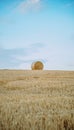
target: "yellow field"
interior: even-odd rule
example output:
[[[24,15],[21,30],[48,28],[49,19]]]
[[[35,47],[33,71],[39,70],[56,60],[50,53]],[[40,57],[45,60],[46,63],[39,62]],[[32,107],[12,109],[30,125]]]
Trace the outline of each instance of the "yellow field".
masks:
[[[0,70],[0,130],[74,130],[74,71],[55,71],[43,70],[45,71],[38,70],[34,71],[30,70]]]

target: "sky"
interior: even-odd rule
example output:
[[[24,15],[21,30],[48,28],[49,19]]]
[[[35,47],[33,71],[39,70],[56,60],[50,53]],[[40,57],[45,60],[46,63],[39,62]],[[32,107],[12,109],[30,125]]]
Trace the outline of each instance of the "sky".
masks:
[[[74,0],[0,0],[0,69],[31,69],[31,64],[36,61],[42,61],[44,65],[44,69],[47,70],[74,70]]]

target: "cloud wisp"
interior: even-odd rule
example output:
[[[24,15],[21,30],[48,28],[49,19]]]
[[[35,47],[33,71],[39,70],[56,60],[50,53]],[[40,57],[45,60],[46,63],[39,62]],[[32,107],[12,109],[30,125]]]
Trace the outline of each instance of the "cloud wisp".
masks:
[[[74,1],[67,3],[64,5],[65,8],[74,7]]]
[[[26,11],[39,10],[41,7],[41,0],[26,0],[22,1],[17,7],[17,11],[18,10],[23,13],[28,12]]]

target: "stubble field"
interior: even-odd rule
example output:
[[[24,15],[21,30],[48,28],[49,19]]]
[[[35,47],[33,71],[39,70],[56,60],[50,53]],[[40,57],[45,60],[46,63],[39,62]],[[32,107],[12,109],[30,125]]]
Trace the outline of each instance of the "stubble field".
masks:
[[[37,71],[31,70],[0,70],[0,130],[74,130],[74,71],[62,71],[36,70]]]

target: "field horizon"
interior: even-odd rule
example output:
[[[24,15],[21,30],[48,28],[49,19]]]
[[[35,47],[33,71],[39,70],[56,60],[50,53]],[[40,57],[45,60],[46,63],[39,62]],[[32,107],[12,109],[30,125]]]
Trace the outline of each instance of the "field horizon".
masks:
[[[22,70],[0,69],[0,130],[74,130],[74,71],[60,70]]]

